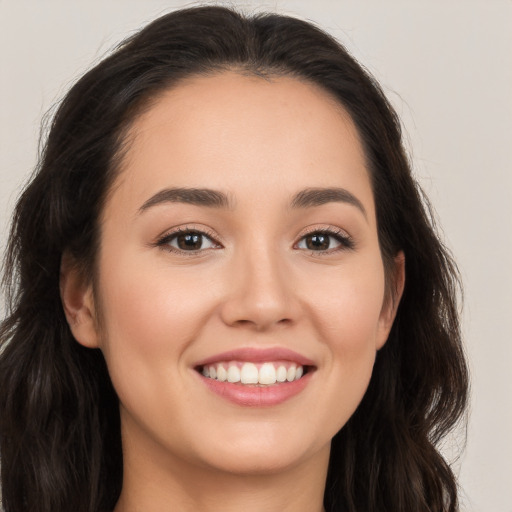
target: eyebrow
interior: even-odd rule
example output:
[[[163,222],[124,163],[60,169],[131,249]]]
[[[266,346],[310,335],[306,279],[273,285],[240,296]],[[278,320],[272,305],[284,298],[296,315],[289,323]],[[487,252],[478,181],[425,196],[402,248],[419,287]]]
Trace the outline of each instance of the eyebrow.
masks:
[[[365,218],[367,218],[367,213],[362,203],[357,197],[347,190],[342,188],[308,188],[297,193],[292,200],[291,204],[292,208],[306,208],[320,206],[328,203],[335,202],[347,203],[356,207],[362,212]]]
[[[184,203],[199,206],[213,208],[229,209],[233,208],[233,203],[226,193],[216,190],[205,188],[167,188],[158,192],[143,203],[139,210],[139,214],[150,208],[157,205],[167,203]],[[302,209],[319,206],[333,202],[337,202],[346,203],[354,206],[362,212],[365,218],[367,218],[367,213],[363,205],[359,199],[346,189],[340,188],[308,188],[299,192],[292,198],[291,205],[292,209]]]
[[[139,209],[139,214],[150,208],[157,205],[170,202],[173,203],[183,203],[212,208],[223,208],[227,209],[232,207],[232,203],[227,194],[216,190],[201,188],[168,188],[160,191],[148,199]]]

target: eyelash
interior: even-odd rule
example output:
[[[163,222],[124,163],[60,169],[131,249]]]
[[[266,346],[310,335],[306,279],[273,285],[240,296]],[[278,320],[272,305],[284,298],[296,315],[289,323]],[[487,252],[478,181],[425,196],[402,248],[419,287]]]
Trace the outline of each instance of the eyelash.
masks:
[[[310,255],[317,257],[322,257],[343,251],[355,249],[355,240],[343,230],[339,228],[320,228],[316,227],[301,235],[300,239],[294,246],[296,246],[307,237],[313,235],[323,235],[335,239],[340,245],[335,248],[330,248],[324,251],[317,251],[309,249]]]
[[[155,245],[163,250],[181,255],[182,256],[195,256],[210,249],[206,249],[192,250],[188,251],[179,249],[171,246],[170,243],[180,235],[198,235],[208,239],[218,248],[222,246],[216,239],[212,231],[187,227],[183,228],[178,228],[169,233],[166,234],[156,241]]]
[[[187,227],[176,229],[158,239],[154,245],[164,250],[178,254],[182,256],[196,256],[203,252],[213,249],[221,248],[222,246],[216,239],[213,233],[208,230]],[[345,250],[353,250],[355,247],[355,241],[344,231],[337,228],[315,228],[303,234],[302,234],[298,242],[294,244],[294,248],[309,236],[314,235],[323,235],[335,239],[340,245],[335,248],[330,248],[326,250],[317,250],[307,249],[312,256],[319,257],[327,256]],[[182,250],[171,246],[170,243],[180,235],[197,235],[209,239],[215,247],[205,249],[191,250]]]

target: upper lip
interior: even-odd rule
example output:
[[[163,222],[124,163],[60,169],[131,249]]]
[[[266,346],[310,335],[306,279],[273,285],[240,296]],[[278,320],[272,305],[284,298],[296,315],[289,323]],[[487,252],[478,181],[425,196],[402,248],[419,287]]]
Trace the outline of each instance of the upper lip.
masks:
[[[314,362],[308,358],[292,350],[283,347],[265,348],[246,347],[232,350],[213,355],[196,363],[195,366],[203,366],[220,362],[235,361],[241,361],[257,363],[263,362],[282,361],[289,361],[297,363],[303,366],[314,366]]]

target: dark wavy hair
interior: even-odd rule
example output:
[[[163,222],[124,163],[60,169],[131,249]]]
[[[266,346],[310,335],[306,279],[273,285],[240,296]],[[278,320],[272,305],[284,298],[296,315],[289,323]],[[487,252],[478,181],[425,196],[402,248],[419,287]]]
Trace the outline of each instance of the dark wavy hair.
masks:
[[[378,84],[337,41],[310,23],[277,14],[244,15],[227,8],[209,6],[186,9],[164,15],[121,44],[73,86],[55,113],[37,170],[17,203],[5,261],[4,282],[7,298],[7,315],[0,330],[0,438],[2,493],[5,512],[93,512],[113,510],[122,487],[122,452],[118,401],[100,350],[84,348],[74,340],[63,312],[59,290],[60,260],[65,251],[71,254],[93,284],[100,233],[98,218],[118,171],[129,127],[160,93],[190,76],[229,70],[266,77],[287,75],[319,86],[334,96],[350,115],[362,140],[376,204],[379,242],[388,277],[394,256],[403,250],[406,260],[405,290],[387,343],[378,353],[370,385],[358,409],[333,440],[324,500],[327,512],[453,512],[458,510],[456,477],[437,449],[440,441],[463,418],[467,400],[468,376],[461,340],[457,303],[460,286],[456,267],[436,233],[430,209],[413,176],[403,147],[400,122]]]

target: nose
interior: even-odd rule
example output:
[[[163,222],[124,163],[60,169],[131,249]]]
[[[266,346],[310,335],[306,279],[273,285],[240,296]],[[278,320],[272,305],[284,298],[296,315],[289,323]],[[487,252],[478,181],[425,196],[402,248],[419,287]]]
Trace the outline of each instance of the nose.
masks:
[[[228,289],[221,307],[221,316],[224,323],[233,327],[245,327],[258,331],[262,331],[296,322],[299,315],[299,303],[296,297],[292,275],[283,258],[269,250],[261,250],[250,254],[241,254],[232,261],[228,271]]]

